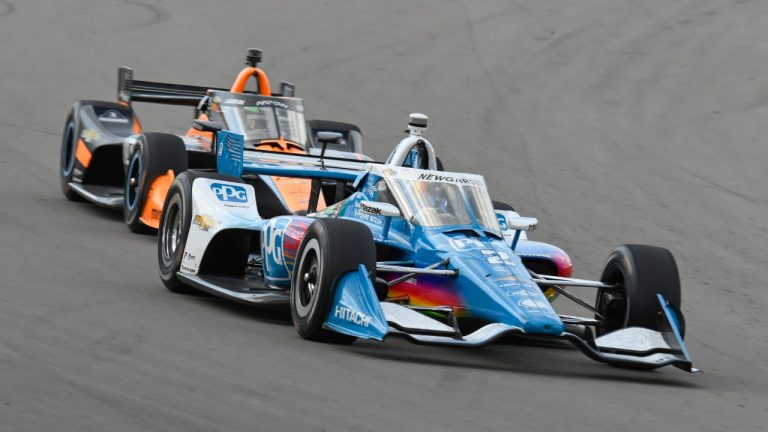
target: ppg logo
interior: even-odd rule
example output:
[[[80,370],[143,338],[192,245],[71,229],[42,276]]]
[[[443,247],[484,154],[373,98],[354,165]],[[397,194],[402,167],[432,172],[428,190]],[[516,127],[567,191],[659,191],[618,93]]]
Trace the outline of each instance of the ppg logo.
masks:
[[[497,219],[501,230],[505,230],[507,229],[507,225],[506,218],[503,214],[497,213],[496,214]]]
[[[211,185],[211,189],[220,201],[238,203],[247,203],[247,195],[246,188],[242,186],[233,184],[213,183]]]

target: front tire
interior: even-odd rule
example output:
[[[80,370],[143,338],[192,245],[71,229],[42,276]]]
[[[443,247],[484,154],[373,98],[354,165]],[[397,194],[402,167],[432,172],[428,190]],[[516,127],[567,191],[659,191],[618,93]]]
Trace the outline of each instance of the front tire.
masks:
[[[214,173],[190,171],[185,171],[178,175],[171,186],[165,200],[158,231],[158,260],[160,277],[167,289],[175,293],[186,294],[198,293],[196,289],[181,282],[177,275],[181,268],[188,235],[192,220],[192,188],[195,180],[199,178],[207,178],[242,183],[241,179]]]
[[[123,214],[125,223],[132,232],[141,233],[151,233],[153,229],[144,224],[140,219],[148,199],[150,187],[155,179],[170,170],[176,175],[186,170],[188,166],[186,148],[182,139],[174,135],[159,133],[145,133],[139,139],[129,161],[124,189],[124,199]]]
[[[354,221],[342,219],[318,219],[310,225],[297,254],[298,260],[292,277],[291,296],[291,315],[294,326],[301,337],[312,340],[339,343],[352,343],[357,338],[323,329],[323,325],[331,309],[338,281],[343,274],[357,269],[360,264],[364,264],[369,271],[375,269],[376,263],[375,244],[370,230],[364,225]]]
[[[681,332],[684,336],[684,322],[680,313],[681,297],[681,287],[678,269],[674,257],[668,249],[645,245],[627,244],[616,248],[607,259],[601,279],[603,283],[619,285],[618,289],[602,289],[597,292],[596,305],[598,312],[606,318],[604,326],[596,328],[598,336],[626,327],[642,327],[657,331],[661,330],[660,321],[665,318],[661,316],[656,294],[660,293],[678,312]]]

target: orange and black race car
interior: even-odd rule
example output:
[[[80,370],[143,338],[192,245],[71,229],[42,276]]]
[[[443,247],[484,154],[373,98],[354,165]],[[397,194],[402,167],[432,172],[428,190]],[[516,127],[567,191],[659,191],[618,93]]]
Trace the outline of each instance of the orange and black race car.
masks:
[[[362,134],[358,127],[349,123],[321,120],[306,120],[302,99],[294,97],[295,86],[282,81],[279,93],[273,93],[267,75],[257,66],[261,59],[261,50],[249,48],[245,65],[229,89],[133,80],[133,70],[123,66],[118,69],[118,102],[82,100],[76,102],[68,115],[62,141],[60,164],[61,187],[65,196],[72,200],[87,200],[105,207],[122,208],[125,222],[132,231],[145,232],[157,228],[166,194],[176,175],[188,169],[214,170],[216,166],[216,132],[222,128],[244,135],[245,146],[273,151],[304,154],[319,153],[321,132],[334,132],[339,134],[328,149],[328,154],[339,152],[360,159],[369,159],[362,155]],[[195,107],[192,127],[182,135],[143,131],[131,102],[144,102]],[[257,191],[265,197],[260,201],[277,213],[299,213],[306,210],[311,188],[311,180],[279,177],[264,177]],[[251,78],[255,81],[256,91],[245,90]],[[317,208],[325,207],[322,199]]]

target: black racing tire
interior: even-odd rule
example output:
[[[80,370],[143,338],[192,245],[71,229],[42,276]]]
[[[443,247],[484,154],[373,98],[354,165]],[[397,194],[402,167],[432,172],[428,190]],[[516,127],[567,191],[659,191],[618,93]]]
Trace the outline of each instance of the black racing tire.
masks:
[[[181,268],[186,243],[192,220],[192,187],[196,178],[208,178],[242,183],[241,179],[209,172],[185,171],[178,175],[170,187],[164,203],[158,234],[158,260],[160,277],[167,289],[175,293],[186,294],[196,294],[198,290],[185,284],[179,280],[177,273]]]
[[[339,277],[348,272],[356,270],[361,263],[369,269],[375,269],[376,261],[376,250],[371,232],[365,225],[351,220],[326,218],[317,220],[310,225],[297,254],[297,263],[293,273],[290,296],[291,314],[294,326],[301,337],[311,340],[344,344],[352,343],[357,338],[324,329],[323,324],[330,311]]]
[[[132,232],[141,233],[150,233],[154,230],[143,223],[140,218],[147,200],[150,187],[153,181],[159,176],[164,174],[170,169],[177,175],[186,170],[188,165],[186,148],[182,139],[175,135],[160,133],[145,133],[139,137],[138,141],[130,157],[125,179],[123,215],[125,223]]]
[[[492,202],[494,210],[496,210],[515,211],[514,207],[504,202],[493,200],[492,201]]]
[[[59,175],[62,193],[68,200],[81,202],[86,200],[73,190],[69,185],[72,180],[73,173],[78,163],[75,156],[78,137],[79,137],[81,132],[79,123],[76,119],[75,112],[75,108],[73,108],[68,115],[62,138]]]
[[[660,293],[679,313],[681,334],[684,335],[684,321],[680,312],[681,300],[681,287],[679,273],[674,257],[670,251],[660,247],[632,244],[626,244],[618,247],[609,255],[600,280],[605,283],[620,285],[619,289],[599,289],[596,298],[596,310],[606,318],[606,324],[596,328],[598,336],[626,327],[641,327],[660,331],[662,318],[656,294]]]

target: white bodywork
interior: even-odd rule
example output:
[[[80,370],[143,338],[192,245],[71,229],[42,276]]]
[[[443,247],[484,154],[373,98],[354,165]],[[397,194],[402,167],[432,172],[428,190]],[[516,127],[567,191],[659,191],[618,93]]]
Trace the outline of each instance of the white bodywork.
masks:
[[[516,231],[513,227],[512,221],[522,218],[517,212],[510,210],[500,210],[496,209],[495,212],[499,219],[502,235],[507,245],[511,247]],[[519,240],[528,240],[527,232],[524,229],[520,234]],[[503,217],[505,222],[503,225],[499,216]]]
[[[192,187],[192,220],[181,265],[181,272],[189,274],[197,274],[204,254],[210,242],[217,233],[227,229],[244,229],[260,231],[264,223],[258,212],[254,190],[251,185],[206,178],[196,178]],[[234,191],[235,196],[229,197],[220,190],[222,185],[226,191]],[[221,192],[218,196],[213,189],[217,189]]]

